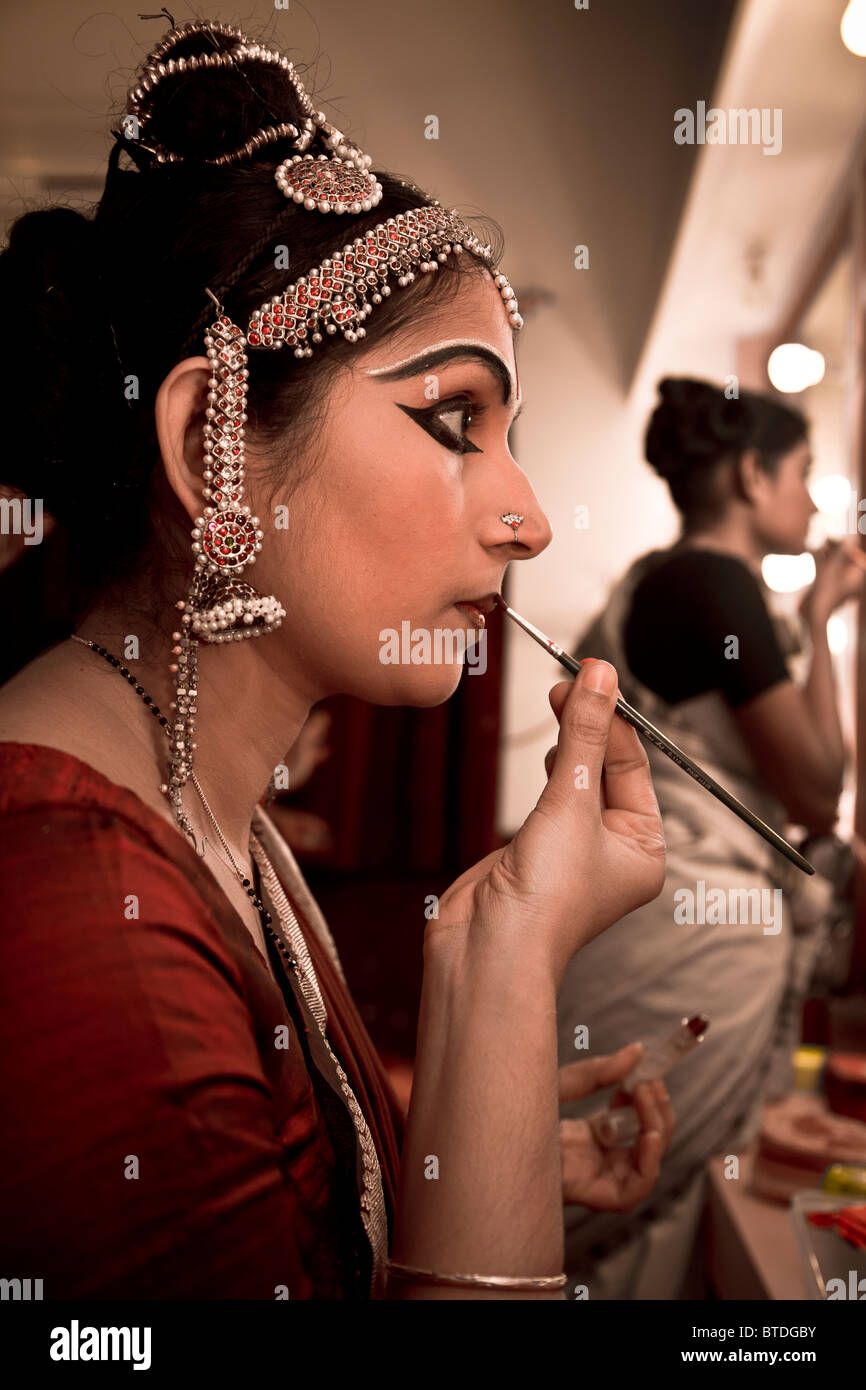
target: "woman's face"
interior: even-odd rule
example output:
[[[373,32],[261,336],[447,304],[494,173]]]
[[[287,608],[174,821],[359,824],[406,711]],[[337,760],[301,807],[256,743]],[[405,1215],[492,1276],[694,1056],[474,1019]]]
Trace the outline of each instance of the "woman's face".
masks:
[[[754,521],[761,547],[765,553],[798,554],[805,550],[810,519],[817,509],[808,490],[807,479],[811,461],[809,442],[804,440],[780,458],[775,474],[762,474],[760,487],[753,497]]]
[[[485,670],[485,648],[470,615],[455,607],[457,601],[481,598],[499,590],[509,561],[538,555],[553,535],[529,482],[509,451],[506,436],[520,404],[512,329],[499,291],[487,273],[466,275],[456,298],[439,308],[430,303],[414,322],[367,349],[361,341],[348,369],[335,375],[312,473],[292,491],[291,477],[301,461],[286,457],[287,487],[266,502],[255,492],[255,459],[250,447],[249,502],[265,532],[262,552],[248,580],[262,592],[275,594],[288,612],[279,633],[264,649],[302,684],[312,701],[340,691],[380,704],[436,705],[454,693],[465,665]],[[524,515],[518,542],[500,516],[509,511]],[[274,524],[281,502],[289,510],[287,527]]]

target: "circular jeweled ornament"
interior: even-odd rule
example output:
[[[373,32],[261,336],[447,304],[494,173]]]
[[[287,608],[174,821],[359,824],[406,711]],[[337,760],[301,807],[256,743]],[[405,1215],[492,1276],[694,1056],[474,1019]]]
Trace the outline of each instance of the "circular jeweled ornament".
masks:
[[[322,155],[317,157],[307,154],[293,156],[278,166],[275,172],[276,182],[286,197],[303,204],[306,209],[338,213],[350,212],[354,214],[370,210],[379,204],[383,193],[382,186],[371,172],[356,167],[353,161]]]
[[[198,519],[196,527],[192,534],[199,547],[200,554],[220,571],[229,572],[236,570],[253,561],[256,552],[260,547],[263,532],[256,527],[257,520],[244,511],[224,510]]]

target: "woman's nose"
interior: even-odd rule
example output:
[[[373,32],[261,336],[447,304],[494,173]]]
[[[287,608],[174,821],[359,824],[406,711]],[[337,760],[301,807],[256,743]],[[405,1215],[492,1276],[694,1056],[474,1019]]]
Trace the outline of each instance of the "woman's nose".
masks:
[[[536,499],[531,511],[526,516],[526,520],[519,530],[516,539],[527,547],[527,553],[514,558],[528,559],[540,554],[550,544],[553,534],[551,524]]]
[[[502,516],[519,516],[524,518],[517,527],[512,529],[512,538],[516,544],[515,559],[529,559],[541,553],[551,542],[553,533],[550,523],[539,502],[526,476],[515,462],[510,479],[517,482],[517,486],[506,483],[502,494],[505,504],[497,519],[497,527],[502,526],[503,535],[499,537],[499,544],[504,538],[504,530],[511,522],[502,522]]]

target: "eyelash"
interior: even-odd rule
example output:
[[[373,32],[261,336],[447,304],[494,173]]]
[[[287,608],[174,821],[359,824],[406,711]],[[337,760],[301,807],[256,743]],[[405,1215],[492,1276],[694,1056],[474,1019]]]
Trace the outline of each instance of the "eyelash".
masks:
[[[447,427],[442,424],[440,416],[462,411],[472,416],[473,423],[477,423],[489,407],[474,402],[464,397],[441,403],[426,413],[425,426],[433,438],[456,453],[481,452],[476,446],[461,436],[457,436]],[[438,426],[438,432],[431,425]],[[468,426],[464,425],[464,435]]]

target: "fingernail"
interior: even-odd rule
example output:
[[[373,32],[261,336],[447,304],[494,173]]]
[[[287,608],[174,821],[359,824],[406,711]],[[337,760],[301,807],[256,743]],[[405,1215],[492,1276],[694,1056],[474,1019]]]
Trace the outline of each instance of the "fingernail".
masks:
[[[614,668],[608,663],[601,661],[597,661],[584,668],[584,683],[589,690],[605,693],[611,693],[616,687],[617,678]]]

